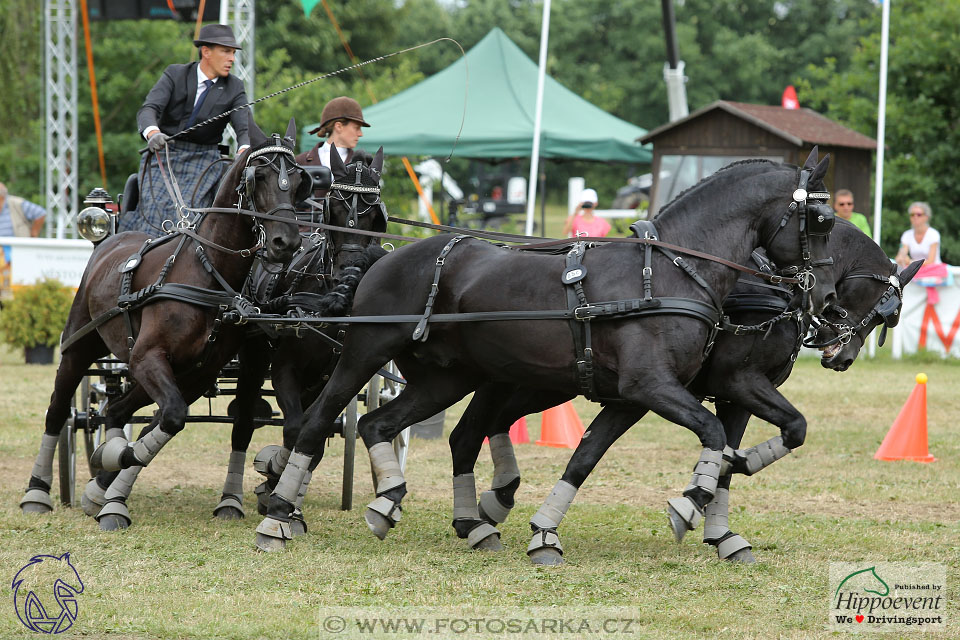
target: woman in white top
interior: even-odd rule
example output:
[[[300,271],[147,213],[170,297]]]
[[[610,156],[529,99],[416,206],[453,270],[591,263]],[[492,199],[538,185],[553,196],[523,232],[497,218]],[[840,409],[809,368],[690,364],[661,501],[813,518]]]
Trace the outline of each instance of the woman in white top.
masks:
[[[912,228],[903,233],[901,239],[901,246],[895,260],[901,266],[905,267],[915,260],[924,260],[924,265],[940,263],[940,256],[939,252],[940,236],[938,231],[930,227],[930,220],[932,213],[930,206],[925,202],[914,202],[908,208]]]

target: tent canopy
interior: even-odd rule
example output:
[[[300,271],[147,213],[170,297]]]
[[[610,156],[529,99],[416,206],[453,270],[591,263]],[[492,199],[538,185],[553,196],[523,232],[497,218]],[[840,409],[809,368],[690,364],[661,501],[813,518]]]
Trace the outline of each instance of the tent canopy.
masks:
[[[538,67],[500,28],[495,28],[463,57],[443,70],[396,95],[364,109],[364,118],[373,125],[365,130],[359,146],[372,151],[382,145],[386,154],[447,156],[452,150],[455,156],[474,158],[530,157],[532,150]],[[649,163],[653,157],[649,145],[641,146],[636,140],[646,134],[645,130],[608,113],[590,103],[547,76],[545,80],[540,157],[635,163]],[[317,144],[318,137],[305,133],[318,125],[303,127],[301,139],[305,149]],[[463,119],[463,132],[453,148]]]

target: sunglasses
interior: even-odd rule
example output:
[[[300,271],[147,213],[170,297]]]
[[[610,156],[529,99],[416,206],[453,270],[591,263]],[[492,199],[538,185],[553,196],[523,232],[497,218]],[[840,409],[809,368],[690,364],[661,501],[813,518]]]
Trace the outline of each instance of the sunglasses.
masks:
[[[910,217],[925,217],[926,214],[922,213],[912,213],[911,212]]]
[[[838,201],[837,206],[853,206],[853,202],[839,202]]]

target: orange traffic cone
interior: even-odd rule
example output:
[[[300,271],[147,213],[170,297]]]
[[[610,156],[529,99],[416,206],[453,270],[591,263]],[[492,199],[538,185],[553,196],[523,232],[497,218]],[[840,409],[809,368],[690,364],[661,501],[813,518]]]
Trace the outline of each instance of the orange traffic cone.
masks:
[[[510,439],[513,444],[523,444],[530,443],[525,417],[522,417],[510,426],[509,435]]]
[[[555,407],[548,409],[542,413],[541,439],[536,442],[537,445],[575,449],[578,445],[584,432],[584,428],[571,402],[569,401]]]
[[[926,390],[927,375],[919,372],[916,377],[917,384],[873,457],[878,460],[890,461],[897,460],[907,460],[927,463],[937,460],[928,451],[927,425]]]

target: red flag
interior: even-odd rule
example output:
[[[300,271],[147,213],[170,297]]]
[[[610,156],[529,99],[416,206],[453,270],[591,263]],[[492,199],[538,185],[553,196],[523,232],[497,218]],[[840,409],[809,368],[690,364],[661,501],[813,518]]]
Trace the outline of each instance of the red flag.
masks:
[[[799,109],[799,103],[796,91],[793,85],[788,85],[785,89],[782,96],[782,107],[786,109]]]

